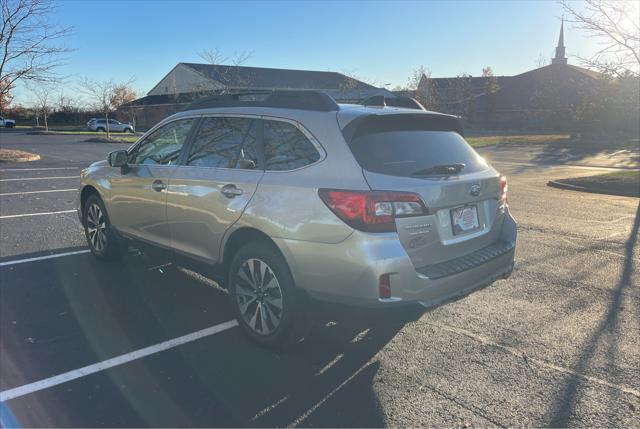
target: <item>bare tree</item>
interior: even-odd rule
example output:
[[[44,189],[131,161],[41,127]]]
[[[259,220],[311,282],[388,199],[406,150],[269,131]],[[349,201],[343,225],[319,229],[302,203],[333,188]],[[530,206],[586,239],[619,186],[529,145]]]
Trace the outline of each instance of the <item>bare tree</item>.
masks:
[[[459,73],[447,89],[447,96],[446,98],[447,110],[451,113],[470,119],[474,113],[474,104],[475,98],[478,94],[474,94],[474,89],[472,85],[472,76],[467,73]]]
[[[361,93],[357,93],[357,90],[361,88],[363,83],[376,87],[378,85],[377,81],[362,77],[357,74],[355,70],[343,70],[339,73],[345,77],[338,85],[338,90],[343,98],[343,100],[347,100],[353,102],[360,100],[365,97]]]
[[[549,59],[548,61],[547,57],[543,56],[542,53],[539,53],[539,55],[537,59],[536,59],[534,63],[537,68],[541,68],[549,64]]]
[[[407,90],[418,90],[423,83],[424,78],[430,78],[431,73],[425,66],[421,65],[416,69],[414,69],[412,73],[409,77],[407,83]]]
[[[4,113],[9,107],[13,99],[12,87],[5,87],[5,81],[0,79],[0,113]]]
[[[51,16],[55,10],[55,6],[52,0],[0,0],[1,19],[0,28],[0,97],[10,92],[18,81],[30,81],[45,82],[55,80],[57,76],[53,70],[60,64],[62,54],[70,50],[61,44],[63,38],[70,33],[70,27],[63,27],[52,24]]]
[[[213,65],[226,66],[219,70],[222,83],[229,84],[238,87],[249,87],[255,78],[245,73],[240,73],[240,67],[242,66],[253,57],[253,51],[237,51],[232,54],[226,54],[217,47],[216,48],[204,49],[197,52],[197,55],[207,63]],[[198,92],[203,89],[195,87],[194,92]]]
[[[640,25],[638,21],[640,14],[640,3],[635,1],[585,0],[583,10],[579,10],[573,2],[563,0],[562,5],[565,11],[570,16],[567,20],[586,32],[600,43],[601,47],[591,58],[579,58],[585,66],[612,76],[640,76]]]
[[[204,61],[209,64],[217,65],[226,63],[229,58],[229,56],[223,53],[219,48],[215,47],[216,48],[205,49],[198,51],[197,54]]]
[[[206,62],[213,65],[220,65],[228,63],[228,65],[239,66],[250,60],[253,55],[253,51],[237,51],[232,54],[226,54],[216,47],[217,48],[204,49],[197,52],[197,55]]]
[[[112,79],[103,81],[95,80],[85,77],[79,81],[79,90],[89,97],[89,102],[92,108],[103,113],[106,121],[106,127],[107,137],[110,137],[109,114],[118,107],[113,102],[118,102],[118,98],[115,96],[117,87],[128,87],[132,81],[117,83]]]
[[[112,106],[116,110],[120,108],[124,105],[133,101],[137,98],[137,94],[130,84],[119,84],[114,86],[113,91],[111,102]],[[133,106],[129,105],[127,110],[132,124],[135,130],[135,116]]]
[[[486,101],[486,112],[488,119],[492,119],[496,111],[497,94],[500,89],[498,82],[495,76],[491,67],[488,66],[482,69],[482,75],[485,79],[484,89],[484,93]]]
[[[426,109],[437,109],[439,102],[438,92],[431,78],[431,72],[425,66],[421,65],[416,70],[415,68],[408,79],[406,89],[410,91],[414,92],[416,100],[418,100]]]
[[[49,131],[48,126],[48,118],[53,110],[53,88],[49,82],[38,82],[37,83],[33,83],[27,86],[34,98],[34,105],[33,107],[38,117],[43,116],[45,131]]]
[[[55,101],[56,106],[56,110],[67,113],[73,113],[79,111],[78,100],[75,98],[67,95],[62,91],[58,93],[56,103]]]

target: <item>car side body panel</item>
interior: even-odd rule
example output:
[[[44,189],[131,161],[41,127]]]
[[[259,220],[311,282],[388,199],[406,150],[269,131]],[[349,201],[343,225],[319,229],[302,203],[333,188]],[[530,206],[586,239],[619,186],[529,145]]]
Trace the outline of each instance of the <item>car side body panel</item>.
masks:
[[[220,245],[226,232],[240,217],[253,196],[264,173],[260,170],[227,169],[185,166],[176,166],[174,174],[170,180],[167,195],[166,217],[171,237],[171,247],[181,253],[214,263],[220,262]],[[232,185],[241,193],[235,196],[226,196],[224,187]]]

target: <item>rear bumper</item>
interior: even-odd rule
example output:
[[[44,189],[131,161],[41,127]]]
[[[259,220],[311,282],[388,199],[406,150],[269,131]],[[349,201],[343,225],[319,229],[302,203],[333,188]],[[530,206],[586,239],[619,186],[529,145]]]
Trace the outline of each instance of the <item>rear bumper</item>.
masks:
[[[513,269],[517,228],[515,220],[507,213],[504,219],[499,240],[487,248],[478,250],[455,260],[416,269],[395,234],[368,234],[355,231],[349,238],[338,244],[311,243],[293,240],[275,239],[288,261],[297,286],[316,299],[338,303],[366,307],[391,307],[405,304],[418,303],[430,307],[469,293],[510,275]],[[379,277],[389,273],[391,282],[391,298],[379,299]]]

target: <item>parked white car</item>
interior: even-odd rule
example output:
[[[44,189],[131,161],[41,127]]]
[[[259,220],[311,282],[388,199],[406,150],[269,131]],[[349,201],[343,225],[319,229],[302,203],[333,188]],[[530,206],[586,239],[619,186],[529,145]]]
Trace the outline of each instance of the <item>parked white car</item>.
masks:
[[[0,127],[7,128],[11,128],[15,127],[15,120],[0,117]]]
[[[126,123],[122,123],[118,121],[113,119],[108,119],[108,128],[110,132],[128,132],[133,133],[134,131],[133,125]],[[102,118],[91,118],[87,123],[87,129],[91,131],[106,132],[107,130],[107,123],[106,119]]]

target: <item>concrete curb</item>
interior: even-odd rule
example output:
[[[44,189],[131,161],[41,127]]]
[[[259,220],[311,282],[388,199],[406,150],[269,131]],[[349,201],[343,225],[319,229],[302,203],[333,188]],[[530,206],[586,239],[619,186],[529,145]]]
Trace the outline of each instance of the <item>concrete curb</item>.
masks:
[[[593,193],[619,196],[634,197],[638,198],[640,196],[636,194],[621,191],[614,189],[600,189],[592,187],[585,187],[573,185],[552,180],[547,183],[547,186],[565,190],[569,190],[573,191]]]
[[[99,133],[89,134],[91,133],[80,131],[75,132],[73,131],[29,131],[24,134],[31,135],[51,135],[84,136],[96,136],[105,135],[106,137],[106,132],[101,134]],[[138,137],[144,134],[140,132],[129,133],[115,132],[110,133],[112,134],[122,136],[136,136]]]
[[[136,142],[132,142],[122,141],[116,140],[98,137],[92,137],[81,141],[83,142],[81,143],[88,143],[109,144],[127,144],[131,145],[135,143]]]

